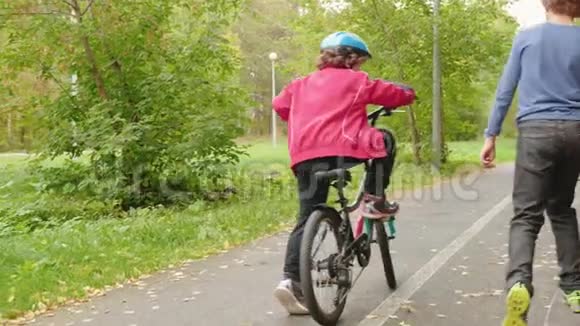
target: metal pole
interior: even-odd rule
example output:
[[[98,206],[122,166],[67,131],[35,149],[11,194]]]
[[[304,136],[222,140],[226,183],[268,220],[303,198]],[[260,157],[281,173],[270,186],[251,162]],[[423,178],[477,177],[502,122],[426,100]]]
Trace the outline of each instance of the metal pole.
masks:
[[[432,124],[432,158],[433,166],[436,171],[440,171],[442,160],[442,103],[441,74],[439,25],[440,21],[440,0],[434,0],[433,17],[433,101]]]
[[[272,143],[273,147],[277,147],[277,138],[276,140],[277,134],[276,114],[273,110],[272,113]],[[272,101],[276,96],[276,81],[275,64],[275,60],[271,60],[272,64]]]

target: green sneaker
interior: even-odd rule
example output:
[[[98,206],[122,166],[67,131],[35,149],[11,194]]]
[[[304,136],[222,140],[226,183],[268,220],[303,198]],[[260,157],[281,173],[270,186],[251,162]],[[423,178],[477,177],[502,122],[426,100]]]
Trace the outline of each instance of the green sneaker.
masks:
[[[578,290],[568,293],[565,294],[565,298],[566,302],[574,313],[580,313],[580,290]]]
[[[506,316],[503,322],[502,326],[527,326],[527,320],[526,322],[528,308],[530,307],[531,298],[530,294],[526,287],[521,283],[516,283],[510,290],[507,296],[506,301]]]

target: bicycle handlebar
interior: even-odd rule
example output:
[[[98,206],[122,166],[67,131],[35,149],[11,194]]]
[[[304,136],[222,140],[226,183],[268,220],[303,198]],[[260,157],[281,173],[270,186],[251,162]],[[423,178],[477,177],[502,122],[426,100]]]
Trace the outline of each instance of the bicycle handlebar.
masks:
[[[368,114],[367,117],[372,126],[375,126],[375,124],[379,117],[384,116],[391,116],[393,112],[403,112],[405,111],[396,110],[399,108],[395,107],[387,107],[383,106],[378,109]],[[391,83],[400,87],[406,90],[412,90],[413,88],[407,85],[393,82],[391,82]],[[415,100],[419,100],[417,96],[415,96]]]
[[[372,126],[374,126],[377,120],[382,116],[391,116],[393,112],[404,112],[402,111],[396,111],[396,108],[392,108],[384,107],[384,106],[368,114],[367,117]]]

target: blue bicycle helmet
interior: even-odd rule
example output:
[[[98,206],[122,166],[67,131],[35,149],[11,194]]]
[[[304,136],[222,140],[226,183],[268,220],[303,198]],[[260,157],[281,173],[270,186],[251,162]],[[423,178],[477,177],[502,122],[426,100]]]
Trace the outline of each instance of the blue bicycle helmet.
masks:
[[[372,57],[369,49],[367,45],[363,39],[357,35],[353,33],[347,32],[336,32],[329,35],[321,42],[321,50],[331,49],[335,49],[343,47],[349,47],[363,55],[370,57]]]

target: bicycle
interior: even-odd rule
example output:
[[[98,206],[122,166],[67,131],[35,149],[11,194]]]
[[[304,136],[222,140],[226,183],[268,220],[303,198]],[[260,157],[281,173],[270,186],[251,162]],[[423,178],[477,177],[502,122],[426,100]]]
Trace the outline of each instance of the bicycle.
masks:
[[[358,218],[364,222],[365,230],[356,237],[351,224],[350,215],[357,210],[363,200],[364,176],[360,184],[356,200],[350,206],[344,192],[345,188],[352,179],[351,173],[346,168],[314,173],[316,178],[327,178],[332,187],[337,189],[339,209],[326,205],[319,205],[309,217],[305,228],[301,245],[300,260],[300,274],[306,307],[315,321],[323,325],[336,325],[345,307],[347,296],[358,280],[370,262],[371,250],[371,244],[377,242],[380,249],[386,280],[389,288],[394,290],[397,284],[389,246],[389,242],[395,238],[395,216],[379,220]],[[330,254],[325,254],[322,259],[316,260],[311,253],[317,254],[321,248],[323,239],[329,234],[333,234],[335,239],[332,243],[335,250]],[[324,309],[314,290],[333,288],[333,297],[329,309]],[[377,120],[382,116],[390,116],[393,111],[388,108],[383,107],[367,115],[371,125],[375,126]],[[362,269],[353,281],[353,270],[355,257]],[[314,241],[322,229],[322,242],[316,246]],[[366,161],[365,166],[365,175],[369,168],[371,161]],[[319,273],[318,277],[314,277],[313,273]],[[376,232],[376,238],[373,233],[373,228]],[[388,233],[385,226],[389,229]]]

